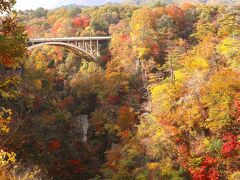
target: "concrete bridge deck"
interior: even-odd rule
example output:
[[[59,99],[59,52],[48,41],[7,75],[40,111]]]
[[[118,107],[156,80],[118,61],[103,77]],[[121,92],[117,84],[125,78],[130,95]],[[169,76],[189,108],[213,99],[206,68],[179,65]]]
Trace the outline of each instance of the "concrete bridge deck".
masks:
[[[65,42],[72,41],[104,41],[109,40],[112,38],[109,36],[101,36],[103,37],[99,36],[101,37],[70,37],[54,38],[31,38],[29,39],[29,43],[34,42],[63,42],[67,41]]]

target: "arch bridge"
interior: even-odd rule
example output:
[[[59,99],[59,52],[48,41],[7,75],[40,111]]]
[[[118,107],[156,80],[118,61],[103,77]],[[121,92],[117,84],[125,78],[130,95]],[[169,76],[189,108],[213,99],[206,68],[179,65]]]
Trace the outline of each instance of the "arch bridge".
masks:
[[[60,46],[70,50],[74,52],[87,60],[96,60],[98,56],[100,56],[99,50],[100,51],[102,45],[106,42],[110,41],[111,37],[109,36],[103,36],[101,37],[75,37],[55,38],[49,38],[29,39],[28,44],[28,50],[32,50],[35,48],[40,47],[45,45]]]

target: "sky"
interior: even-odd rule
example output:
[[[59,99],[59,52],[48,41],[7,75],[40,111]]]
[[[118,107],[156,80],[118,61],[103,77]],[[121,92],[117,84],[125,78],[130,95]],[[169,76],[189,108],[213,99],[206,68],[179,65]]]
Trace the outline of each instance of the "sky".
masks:
[[[91,6],[94,5],[99,5],[104,4],[110,2],[119,2],[122,0],[17,0],[17,4],[15,5],[15,9],[19,10],[23,10],[34,9],[41,7],[48,9],[51,9],[65,5],[74,4]]]

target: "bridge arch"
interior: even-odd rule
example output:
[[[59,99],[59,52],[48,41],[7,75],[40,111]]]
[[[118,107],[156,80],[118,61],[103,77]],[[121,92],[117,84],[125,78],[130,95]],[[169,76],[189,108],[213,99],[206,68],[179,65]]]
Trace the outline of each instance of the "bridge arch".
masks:
[[[71,51],[72,51],[78,55],[89,61],[97,62],[96,61],[96,57],[85,50],[77,46],[63,42],[43,42],[36,44],[28,47],[28,50],[31,51],[36,48],[44,46],[44,45],[57,46],[63,47]]]

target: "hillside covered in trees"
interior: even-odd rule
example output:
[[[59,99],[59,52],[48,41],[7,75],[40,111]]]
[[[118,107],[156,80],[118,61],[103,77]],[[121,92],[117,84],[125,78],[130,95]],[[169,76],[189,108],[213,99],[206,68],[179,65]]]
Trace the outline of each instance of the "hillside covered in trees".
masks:
[[[239,143],[240,95],[240,6],[222,5],[194,5],[187,3],[179,5],[157,3],[153,6],[120,5],[108,4],[98,7],[83,7],[71,6],[49,10],[41,8],[13,13],[10,8],[16,2],[1,0],[0,5],[1,20],[0,33],[0,171],[0,179],[30,179],[83,180],[87,179],[142,180],[164,179],[169,180],[218,180],[225,179],[236,180],[240,179]],[[28,38],[67,37],[79,37],[81,36],[111,36],[111,42],[102,44],[100,55],[96,61],[89,61],[61,47],[45,46],[28,51]]]
[[[166,5],[174,3],[177,4],[189,3],[194,4],[228,4],[230,5],[239,4],[239,0],[123,0],[123,2],[127,4],[142,5],[147,5],[164,4]]]

